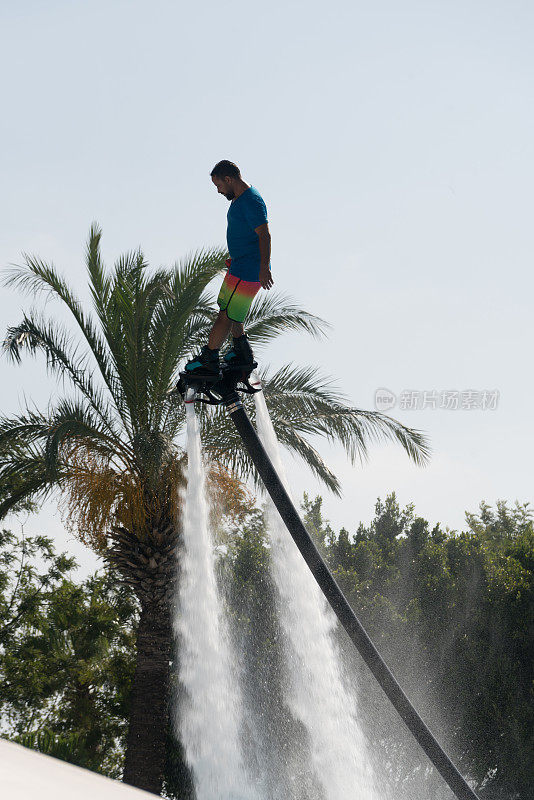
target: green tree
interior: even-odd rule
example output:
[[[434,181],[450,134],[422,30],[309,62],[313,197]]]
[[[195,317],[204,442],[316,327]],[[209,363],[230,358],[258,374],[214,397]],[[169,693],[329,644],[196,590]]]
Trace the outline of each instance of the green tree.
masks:
[[[22,414],[0,419],[0,448],[5,454],[0,465],[0,477],[14,489],[0,506],[2,514],[24,499],[37,499],[56,489],[65,503],[68,521],[81,538],[109,561],[135,593],[140,603],[136,669],[132,686],[124,781],[159,794],[163,777],[171,655],[171,601],[177,569],[175,557],[180,521],[180,488],[184,480],[184,454],[175,441],[184,428],[184,405],[168,393],[179,364],[205,341],[216,311],[205,287],[223,270],[227,252],[220,248],[201,251],[169,270],[162,269],[150,275],[140,250],[120,257],[112,271],[106,271],[100,256],[101,231],[94,225],[90,232],[86,256],[90,292],[96,316],[96,322],[55,269],[35,256],[25,256],[25,265],[13,270],[7,283],[34,293],[45,291],[61,301],[73,317],[83,348],[64,327],[35,313],[26,314],[20,324],[8,330],[6,352],[18,363],[24,351],[45,353],[48,369],[69,382],[73,392],[43,412],[28,409]],[[308,439],[316,434],[341,443],[352,460],[366,458],[369,442],[381,436],[399,442],[416,463],[424,464],[430,451],[423,435],[380,413],[354,409],[313,370],[286,366],[271,376],[263,374],[264,389],[278,437],[293,452],[299,454],[332,491],[340,491],[337,480]],[[285,330],[299,330],[319,336],[325,323],[284,298],[268,293],[255,303],[247,329],[253,346],[259,349]],[[200,412],[204,447],[210,459],[243,478],[253,474],[253,466],[243,452],[235,430],[222,410],[209,408]]]
[[[26,625],[30,625],[34,615],[39,613],[44,597],[58,587],[66,574],[75,567],[75,559],[62,554],[56,555],[51,538],[42,536],[28,537],[24,535],[24,525],[21,525],[21,535],[17,537],[12,531],[4,529],[0,530],[0,647],[7,647],[23,619]]]
[[[426,519],[414,515],[413,503],[401,510],[393,492],[383,501],[377,500],[375,518],[368,527],[361,525],[352,537],[342,530],[327,547],[328,562],[352,605],[412,701],[452,755],[462,772],[478,780],[481,795],[497,800],[531,800],[534,777],[534,533],[531,511],[526,503],[510,510],[504,501],[497,501],[495,511],[483,501],[478,514],[465,513],[469,529],[459,532],[436,525],[431,529]],[[415,763],[408,744],[402,744],[382,729],[379,737],[372,731],[377,722],[373,717],[368,732],[378,747],[384,747],[400,782],[417,794],[418,768],[411,775],[409,765]],[[318,527],[328,528],[322,519]]]
[[[135,663],[134,631],[137,608],[127,589],[117,588],[109,572],[91,577],[77,585],[67,576],[75,566],[74,559],[55,553],[51,540],[45,537],[15,537],[10,531],[3,531],[0,537],[0,608],[2,621],[0,655],[0,709],[2,721],[2,735],[38,750],[113,777],[121,775],[127,719],[127,703]]]

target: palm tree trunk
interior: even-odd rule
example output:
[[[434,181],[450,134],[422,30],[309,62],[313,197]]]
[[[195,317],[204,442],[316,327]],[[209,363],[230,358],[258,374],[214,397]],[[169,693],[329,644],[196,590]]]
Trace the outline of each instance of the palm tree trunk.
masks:
[[[172,643],[170,608],[168,603],[146,603],[142,605],[137,637],[137,660],[131,696],[130,718],[126,749],[123,781],[141,789],[160,795],[164,776],[167,728],[169,711],[169,689],[171,649]]]

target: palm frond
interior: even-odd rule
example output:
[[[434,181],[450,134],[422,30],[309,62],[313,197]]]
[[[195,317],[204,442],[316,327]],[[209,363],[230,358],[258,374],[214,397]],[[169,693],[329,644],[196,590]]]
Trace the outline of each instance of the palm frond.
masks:
[[[201,406],[198,411],[201,438],[204,453],[209,460],[220,463],[244,481],[255,475],[254,467],[234,426],[229,419],[225,411],[218,407],[211,407]]]
[[[185,426],[185,406],[176,395],[167,402],[167,406],[161,422],[161,428],[163,435],[172,441]]]
[[[369,411],[348,406],[345,397],[313,367],[297,368],[287,364],[270,378],[266,372],[261,377],[264,392],[276,432],[282,442],[287,438],[289,428],[306,435],[319,435],[332,442],[340,442],[353,464],[358,457],[361,463],[368,460],[368,445],[370,441],[390,440],[400,443],[414,463],[422,467],[428,462],[431,452],[430,446],[423,432],[407,427],[395,419],[379,412]]]
[[[347,405],[345,397],[323,376],[314,367],[295,367],[288,364],[269,377],[267,370],[260,375],[273,426],[280,444],[308,465],[315,476],[336,495],[341,495],[339,482],[310,441],[316,435],[333,443],[340,443],[353,464],[358,458],[361,464],[369,458],[368,447],[370,441],[393,440],[400,443],[416,464],[423,465],[427,462],[431,450],[423,433],[405,426],[396,420],[381,413],[352,408]],[[207,454],[215,460],[219,461],[245,480],[252,478],[257,486],[255,471],[234,427],[223,412],[207,408],[200,411],[202,441]],[[251,397],[244,400],[248,415],[255,421],[255,407]]]
[[[324,320],[304,310],[293,302],[291,298],[276,292],[268,292],[257,295],[248,314],[246,324],[247,335],[253,346],[263,346],[284,332],[295,330],[302,331],[317,339],[324,335],[331,326]]]
[[[100,242],[102,235],[102,230],[95,222],[91,226],[89,237],[86,248],[86,264],[90,280],[90,290],[94,305],[98,315],[101,320],[105,317],[105,311],[109,298],[111,287],[111,282],[106,272],[100,256]]]
[[[94,384],[93,375],[88,366],[88,352],[82,358],[78,357],[78,349],[72,345],[72,338],[62,326],[31,315],[24,315],[21,324],[8,328],[4,349],[14,362],[20,363],[22,348],[33,354],[39,351],[44,352],[48,369],[63,378],[68,377],[72,383],[83,395],[113,436],[117,432],[109,413],[109,406],[101,389]]]
[[[329,468],[324,460],[315,448],[295,429],[289,428],[286,432],[283,443],[286,448],[303,460],[317,478],[331,491],[337,496],[341,496],[341,486],[337,478]]]
[[[45,499],[52,489],[50,478],[43,455],[42,449],[35,447],[23,447],[19,446],[8,455],[5,452],[0,460],[0,482],[2,489],[0,504],[0,519],[2,519],[20,503],[26,500]]]
[[[93,297],[104,335],[122,391],[122,397],[132,433],[150,424],[150,400],[152,357],[149,351],[150,332],[155,312],[166,292],[168,271],[160,270],[148,277],[146,263],[140,249],[122,255],[116,262],[111,276],[106,275],[99,259],[96,242],[90,239],[89,246],[88,268],[90,272]]]
[[[44,445],[44,458],[51,475],[56,473],[60,460],[64,460],[65,453],[61,454],[64,447],[71,448],[81,441],[85,447],[97,451],[101,454],[105,454],[108,460],[119,458],[123,464],[133,468],[134,462],[133,454],[129,446],[118,437],[110,437],[101,425],[100,421],[86,404],[82,402],[65,398],[59,402],[49,420],[48,431]]]
[[[46,439],[49,429],[49,420],[41,412],[34,412],[28,409],[24,413],[8,417],[4,416],[0,417],[0,451],[16,451],[18,447],[30,445],[35,442]]]
[[[224,411],[201,409],[200,414],[201,437],[204,451],[210,460],[219,462],[244,481],[251,479],[256,490],[263,489],[263,484],[235,428]],[[279,437],[280,442],[293,454],[303,459],[317,478],[330,490],[337,495],[341,494],[339,482],[315,448],[295,428],[287,431],[283,439]],[[255,422],[255,412],[253,402],[248,397],[245,401],[249,417]]]
[[[8,417],[0,417],[0,443],[1,461],[5,468],[11,460],[15,465],[28,449],[37,448],[47,472],[48,480],[52,481],[58,479],[60,464],[64,463],[70,448],[76,447],[79,442],[103,455],[110,461],[114,460],[123,468],[133,465],[133,454],[126,443],[117,435],[110,435],[98,417],[85,402],[64,399],[47,415],[27,409],[25,413]]]
[[[91,319],[86,316],[79,300],[71,290],[66,282],[56,271],[53,265],[49,265],[37,257],[23,253],[26,262],[24,266],[17,265],[6,271],[7,277],[4,285],[14,286],[26,292],[33,294],[44,292],[61,299],[74,317],[87,342],[113,400],[121,419],[124,413],[124,407],[120,383],[114,373],[104,341],[97,331]]]
[[[176,266],[171,274],[166,293],[157,307],[150,335],[150,346],[152,385],[152,398],[157,412],[152,420],[154,424],[160,424],[166,412],[165,397],[173,376],[180,361],[200,336],[200,331],[206,334],[213,315],[213,308],[205,291],[207,284],[223,269],[225,252],[219,248],[192,256],[191,260]]]

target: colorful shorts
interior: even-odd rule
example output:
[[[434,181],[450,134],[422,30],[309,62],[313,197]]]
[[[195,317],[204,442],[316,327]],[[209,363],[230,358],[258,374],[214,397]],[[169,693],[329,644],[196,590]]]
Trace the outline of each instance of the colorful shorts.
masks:
[[[239,278],[233,275],[228,272],[221,287],[218,297],[217,302],[221,310],[225,310],[229,319],[236,322],[242,323],[247,315],[253,299],[261,287],[260,281],[247,281]]]

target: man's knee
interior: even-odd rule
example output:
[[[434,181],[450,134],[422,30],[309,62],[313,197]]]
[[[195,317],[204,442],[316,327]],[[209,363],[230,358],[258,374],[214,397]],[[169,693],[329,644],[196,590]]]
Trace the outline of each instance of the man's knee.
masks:
[[[218,330],[224,330],[229,331],[231,327],[232,323],[229,319],[227,314],[225,310],[219,310],[218,316],[215,321],[215,325],[217,325]]]

